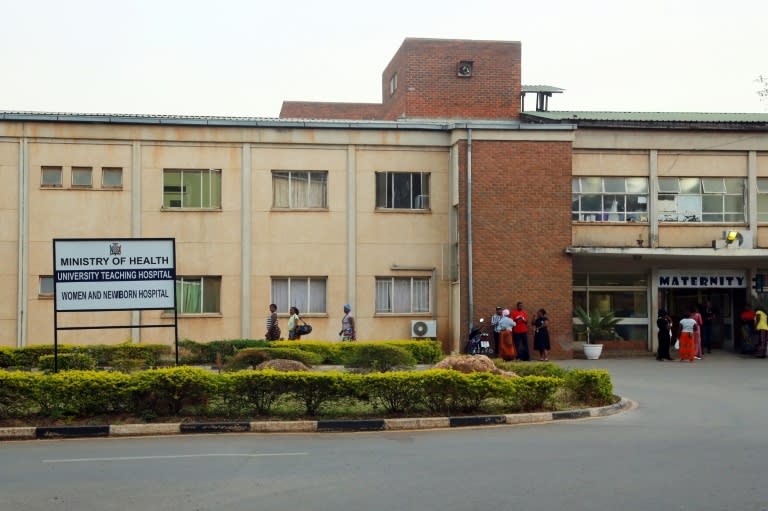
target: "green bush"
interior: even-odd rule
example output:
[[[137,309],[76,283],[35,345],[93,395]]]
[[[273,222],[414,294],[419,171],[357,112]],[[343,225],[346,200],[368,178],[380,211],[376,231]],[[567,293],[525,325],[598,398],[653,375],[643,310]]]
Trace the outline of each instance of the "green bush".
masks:
[[[268,369],[263,371],[243,371],[221,375],[220,395],[228,403],[230,411],[247,414],[268,415],[277,399],[288,392],[288,386],[286,381],[278,377],[276,371]]]
[[[58,371],[83,370],[92,370],[96,368],[96,359],[85,353],[58,353]],[[38,360],[38,365],[39,369],[45,372],[53,372],[56,364],[55,355],[41,355]]]
[[[105,414],[112,414],[130,410],[132,401],[127,375],[100,371],[67,371],[58,374],[48,375],[41,380],[38,401],[38,407],[48,415],[54,417],[64,416],[81,418]]]
[[[0,371],[0,419],[25,417],[37,412],[37,402],[40,390],[41,375],[35,374],[28,372],[18,372]]]
[[[140,410],[153,412],[159,415],[178,415],[184,408],[188,407],[195,411],[203,409],[215,387],[214,375],[206,370],[187,367],[151,370],[137,373],[132,376],[132,390],[136,405]]]
[[[345,365],[351,367],[375,370],[385,372],[397,367],[410,367],[416,365],[416,360],[410,352],[403,348],[397,346],[381,343],[345,343],[352,347],[345,356]]]
[[[319,373],[297,372],[277,372],[275,378],[285,382],[286,387],[292,395],[304,405],[306,414],[310,416],[315,416],[323,404],[343,396],[348,387],[344,383],[344,379],[350,376],[343,373],[335,372]]]
[[[11,348],[0,347],[0,368],[5,368],[12,367],[16,365],[15,358],[15,350]]]
[[[520,362],[494,360],[495,365],[500,369],[513,372],[519,376],[547,376],[561,378],[565,376],[567,370],[551,362],[540,363]]]
[[[545,404],[554,397],[555,393],[563,384],[564,380],[561,378],[541,376],[525,376],[508,380],[507,385],[510,391],[507,395],[522,411],[532,411],[545,408]]]
[[[25,367],[38,367],[38,361],[41,356],[54,354],[54,345],[32,345],[17,349],[14,355],[16,366]],[[64,345],[59,345],[59,354],[69,352],[71,347]]]
[[[417,364],[434,364],[441,360],[444,356],[440,341],[424,340],[397,340],[395,341],[378,341],[386,344],[400,347],[405,349],[411,353],[415,359]]]
[[[113,359],[111,364],[112,368],[120,372],[125,373],[132,373],[145,368],[147,364],[144,359],[121,358]]]
[[[422,386],[419,379],[413,377],[414,373],[406,372],[392,372],[390,373],[372,373],[351,381],[352,387],[356,389],[356,394],[360,397],[368,398],[376,405],[381,405],[388,413],[404,413],[414,410],[421,404]]]
[[[308,366],[320,364],[323,360],[322,355],[293,348],[280,348],[250,348],[239,351],[226,365],[227,371],[235,371],[254,367],[259,364],[267,360],[283,359],[299,361]]]
[[[278,348],[290,348],[317,354],[323,356],[321,363],[335,365],[341,364],[339,347],[341,343],[325,341],[309,341],[299,340],[297,341],[274,341],[270,343],[271,347]]]
[[[608,370],[589,370],[575,369],[568,372],[565,377],[565,386],[577,402],[595,406],[600,406],[612,403],[614,399],[612,382]]]

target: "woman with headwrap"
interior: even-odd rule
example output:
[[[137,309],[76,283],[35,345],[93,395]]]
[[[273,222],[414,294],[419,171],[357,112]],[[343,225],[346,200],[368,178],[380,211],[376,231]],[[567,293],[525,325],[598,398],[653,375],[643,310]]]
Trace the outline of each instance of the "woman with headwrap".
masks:
[[[351,313],[351,304],[345,304],[343,308],[345,314],[341,321],[342,325],[342,329],[339,333],[342,341],[356,341],[356,333],[355,322],[354,318]]]
[[[498,324],[499,334],[500,334],[499,343],[499,357],[506,361],[514,360],[516,358],[517,354],[512,333],[515,323],[510,317],[510,313],[509,309],[504,309],[502,312],[502,317]]]

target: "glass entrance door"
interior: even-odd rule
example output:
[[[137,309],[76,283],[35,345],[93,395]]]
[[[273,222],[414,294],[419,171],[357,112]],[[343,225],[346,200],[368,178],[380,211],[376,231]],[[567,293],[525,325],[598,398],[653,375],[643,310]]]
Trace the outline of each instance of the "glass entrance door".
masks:
[[[679,325],[679,320],[686,316],[692,307],[697,307],[700,313],[704,304],[709,300],[715,313],[715,318],[712,325],[712,349],[719,349],[734,350],[734,313],[734,291],[740,292],[744,290],[722,289],[704,289],[669,288],[660,290],[660,306],[667,309],[675,322],[675,326]]]

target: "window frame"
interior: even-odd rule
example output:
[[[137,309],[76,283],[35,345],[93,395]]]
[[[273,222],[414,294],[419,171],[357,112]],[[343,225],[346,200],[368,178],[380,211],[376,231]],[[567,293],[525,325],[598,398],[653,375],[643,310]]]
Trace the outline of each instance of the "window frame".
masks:
[[[93,168],[88,166],[71,166],[70,180],[72,188],[93,188]],[[80,176],[83,175],[87,175],[88,178],[87,183],[76,183],[76,176]]]
[[[272,186],[272,208],[282,210],[328,210],[328,170],[271,170]],[[292,203],[294,199],[293,184],[298,178],[294,179],[293,174],[307,174],[307,181],[305,203],[310,204],[310,199],[312,188],[313,176],[323,184],[323,190],[322,205],[318,206],[310,205],[304,207],[295,206]],[[288,183],[287,184],[287,206],[277,205],[276,186],[276,176],[287,174]]]
[[[302,316],[327,316],[328,312],[328,276],[272,276],[270,279],[270,303],[275,303],[278,307],[279,315],[288,315],[289,308],[293,306],[297,306],[297,303],[302,303],[302,306],[298,307]],[[324,296],[322,306],[322,310],[315,309],[312,300],[313,281],[319,285],[322,281],[324,290]],[[293,288],[292,283],[306,281],[306,295],[303,303],[297,301],[292,295]],[[275,283],[285,281],[287,287],[286,292],[287,297],[285,303],[275,295]]]
[[[657,180],[658,184],[658,192],[656,197],[657,221],[661,223],[734,224],[745,224],[748,220],[748,198],[746,181],[744,177],[711,176],[702,177],[680,176],[659,176]],[[735,208],[729,208],[729,202],[738,201],[741,205],[740,212]],[[718,188],[724,191],[708,191],[707,188],[713,189]],[[719,202],[719,208],[715,210],[711,207]],[[734,186],[740,190],[729,192]],[[714,186],[716,180],[720,181],[719,186]],[[695,182],[697,191],[692,191]],[[737,179],[740,183],[736,184]]]
[[[177,275],[175,285],[177,314],[180,316],[221,316],[222,277],[217,275],[206,275],[202,276],[188,275],[181,276]],[[198,300],[200,304],[200,312],[188,312],[183,310],[184,302],[184,286],[188,281],[190,284],[194,281],[200,281],[200,296]],[[209,310],[205,310],[206,306],[206,282],[218,282],[218,302],[215,311]],[[214,291],[209,286],[208,291],[209,293]]]
[[[162,172],[162,204],[161,209],[168,210],[207,211],[222,211],[223,179],[222,169],[164,168]],[[184,204],[184,196],[186,193],[186,185],[184,181],[185,174],[190,175],[195,174],[199,176],[200,198],[200,206]],[[166,177],[172,173],[180,173],[179,185],[170,185],[166,183]],[[208,176],[208,203],[204,205],[204,192],[205,188],[204,179],[205,172]],[[172,186],[179,188],[179,190],[170,192],[167,189]],[[179,198],[170,198],[170,194],[178,194]],[[214,197],[214,190],[218,190],[218,198]],[[216,179],[218,180],[218,189],[214,186]],[[173,205],[174,201],[178,201],[180,205]],[[213,205],[215,200],[219,201],[217,205]]]
[[[647,176],[573,176],[572,181],[572,222],[595,223],[602,223],[609,222],[626,224],[631,223],[637,223],[646,224],[650,222],[649,209],[650,194],[649,185],[649,180]],[[600,199],[600,209],[584,207],[584,200],[589,197]],[[608,190],[610,183],[619,180],[623,180],[623,191]],[[643,191],[630,191],[634,185],[630,180],[638,181],[643,180]],[[613,198],[616,211],[606,209],[606,198]],[[614,200],[619,197],[623,198],[623,204],[619,207],[618,201]],[[634,203],[630,205],[630,199],[634,197]],[[638,207],[644,204],[644,210]]]
[[[431,313],[432,299],[431,295],[433,283],[431,277],[426,276],[375,276],[374,309],[376,315],[423,315]],[[402,282],[409,281],[409,310],[395,310],[396,298],[395,294],[397,289],[396,282]],[[426,301],[426,308],[414,308],[416,288],[415,283],[417,282],[426,283],[426,289],[425,296],[421,298]],[[389,281],[388,291],[388,307],[383,307],[379,300],[380,290],[380,284]]]
[[[63,188],[63,166],[41,166],[41,188]],[[45,177],[47,172],[56,172],[58,175],[58,179],[57,183],[46,183]]]
[[[102,167],[101,182],[101,188],[106,189],[123,189],[123,167]],[[108,174],[115,173],[119,175],[119,184],[107,184],[105,178]]]
[[[40,275],[38,281],[38,298],[54,298],[54,279],[53,275]],[[50,291],[46,290],[50,286]]]
[[[756,195],[757,207],[757,223],[768,223],[768,177],[758,177],[756,181],[756,189],[757,197]],[[764,191],[761,191],[761,182],[763,185]],[[765,205],[765,209],[761,209],[761,205]]]
[[[615,316],[619,321],[616,326],[621,329],[641,327],[645,329],[646,338],[627,339],[620,339],[624,341],[646,341],[652,331],[650,322],[655,317],[651,314],[650,291],[648,286],[650,279],[646,273],[638,273],[629,275],[612,273],[596,272],[573,272],[572,301],[573,310],[581,302],[575,298],[577,294],[583,294],[585,307],[582,308],[590,315],[597,307],[590,304],[590,297],[602,293],[606,295],[613,293],[643,293],[645,298],[644,311],[645,316],[636,315],[632,316]],[[572,324],[574,328],[583,324],[572,310]],[[610,277],[615,276],[618,281],[614,283],[600,282],[600,277]],[[632,283],[622,283],[621,280],[632,280],[637,277],[637,281]],[[616,312],[612,306],[610,312]],[[593,284],[593,280],[598,281]]]
[[[402,212],[413,211],[431,211],[431,172],[423,171],[375,171],[375,209],[379,211],[398,211]],[[395,178],[410,175],[408,189],[410,207],[396,207],[395,205],[397,192]],[[415,176],[419,177],[419,193],[415,194],[414,181]],[[383,197],[384,205],[381,204],[382,192],[380,189],[381,185],[381,176],[383,176],[384,184]]]

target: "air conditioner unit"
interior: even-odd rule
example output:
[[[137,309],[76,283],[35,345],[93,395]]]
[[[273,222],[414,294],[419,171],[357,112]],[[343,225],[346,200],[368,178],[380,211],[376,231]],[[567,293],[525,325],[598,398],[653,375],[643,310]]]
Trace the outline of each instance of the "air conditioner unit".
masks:
[[[434,320],[411,320],[411,336],[415,338],[435,338],[437,331],[437,322]]]

